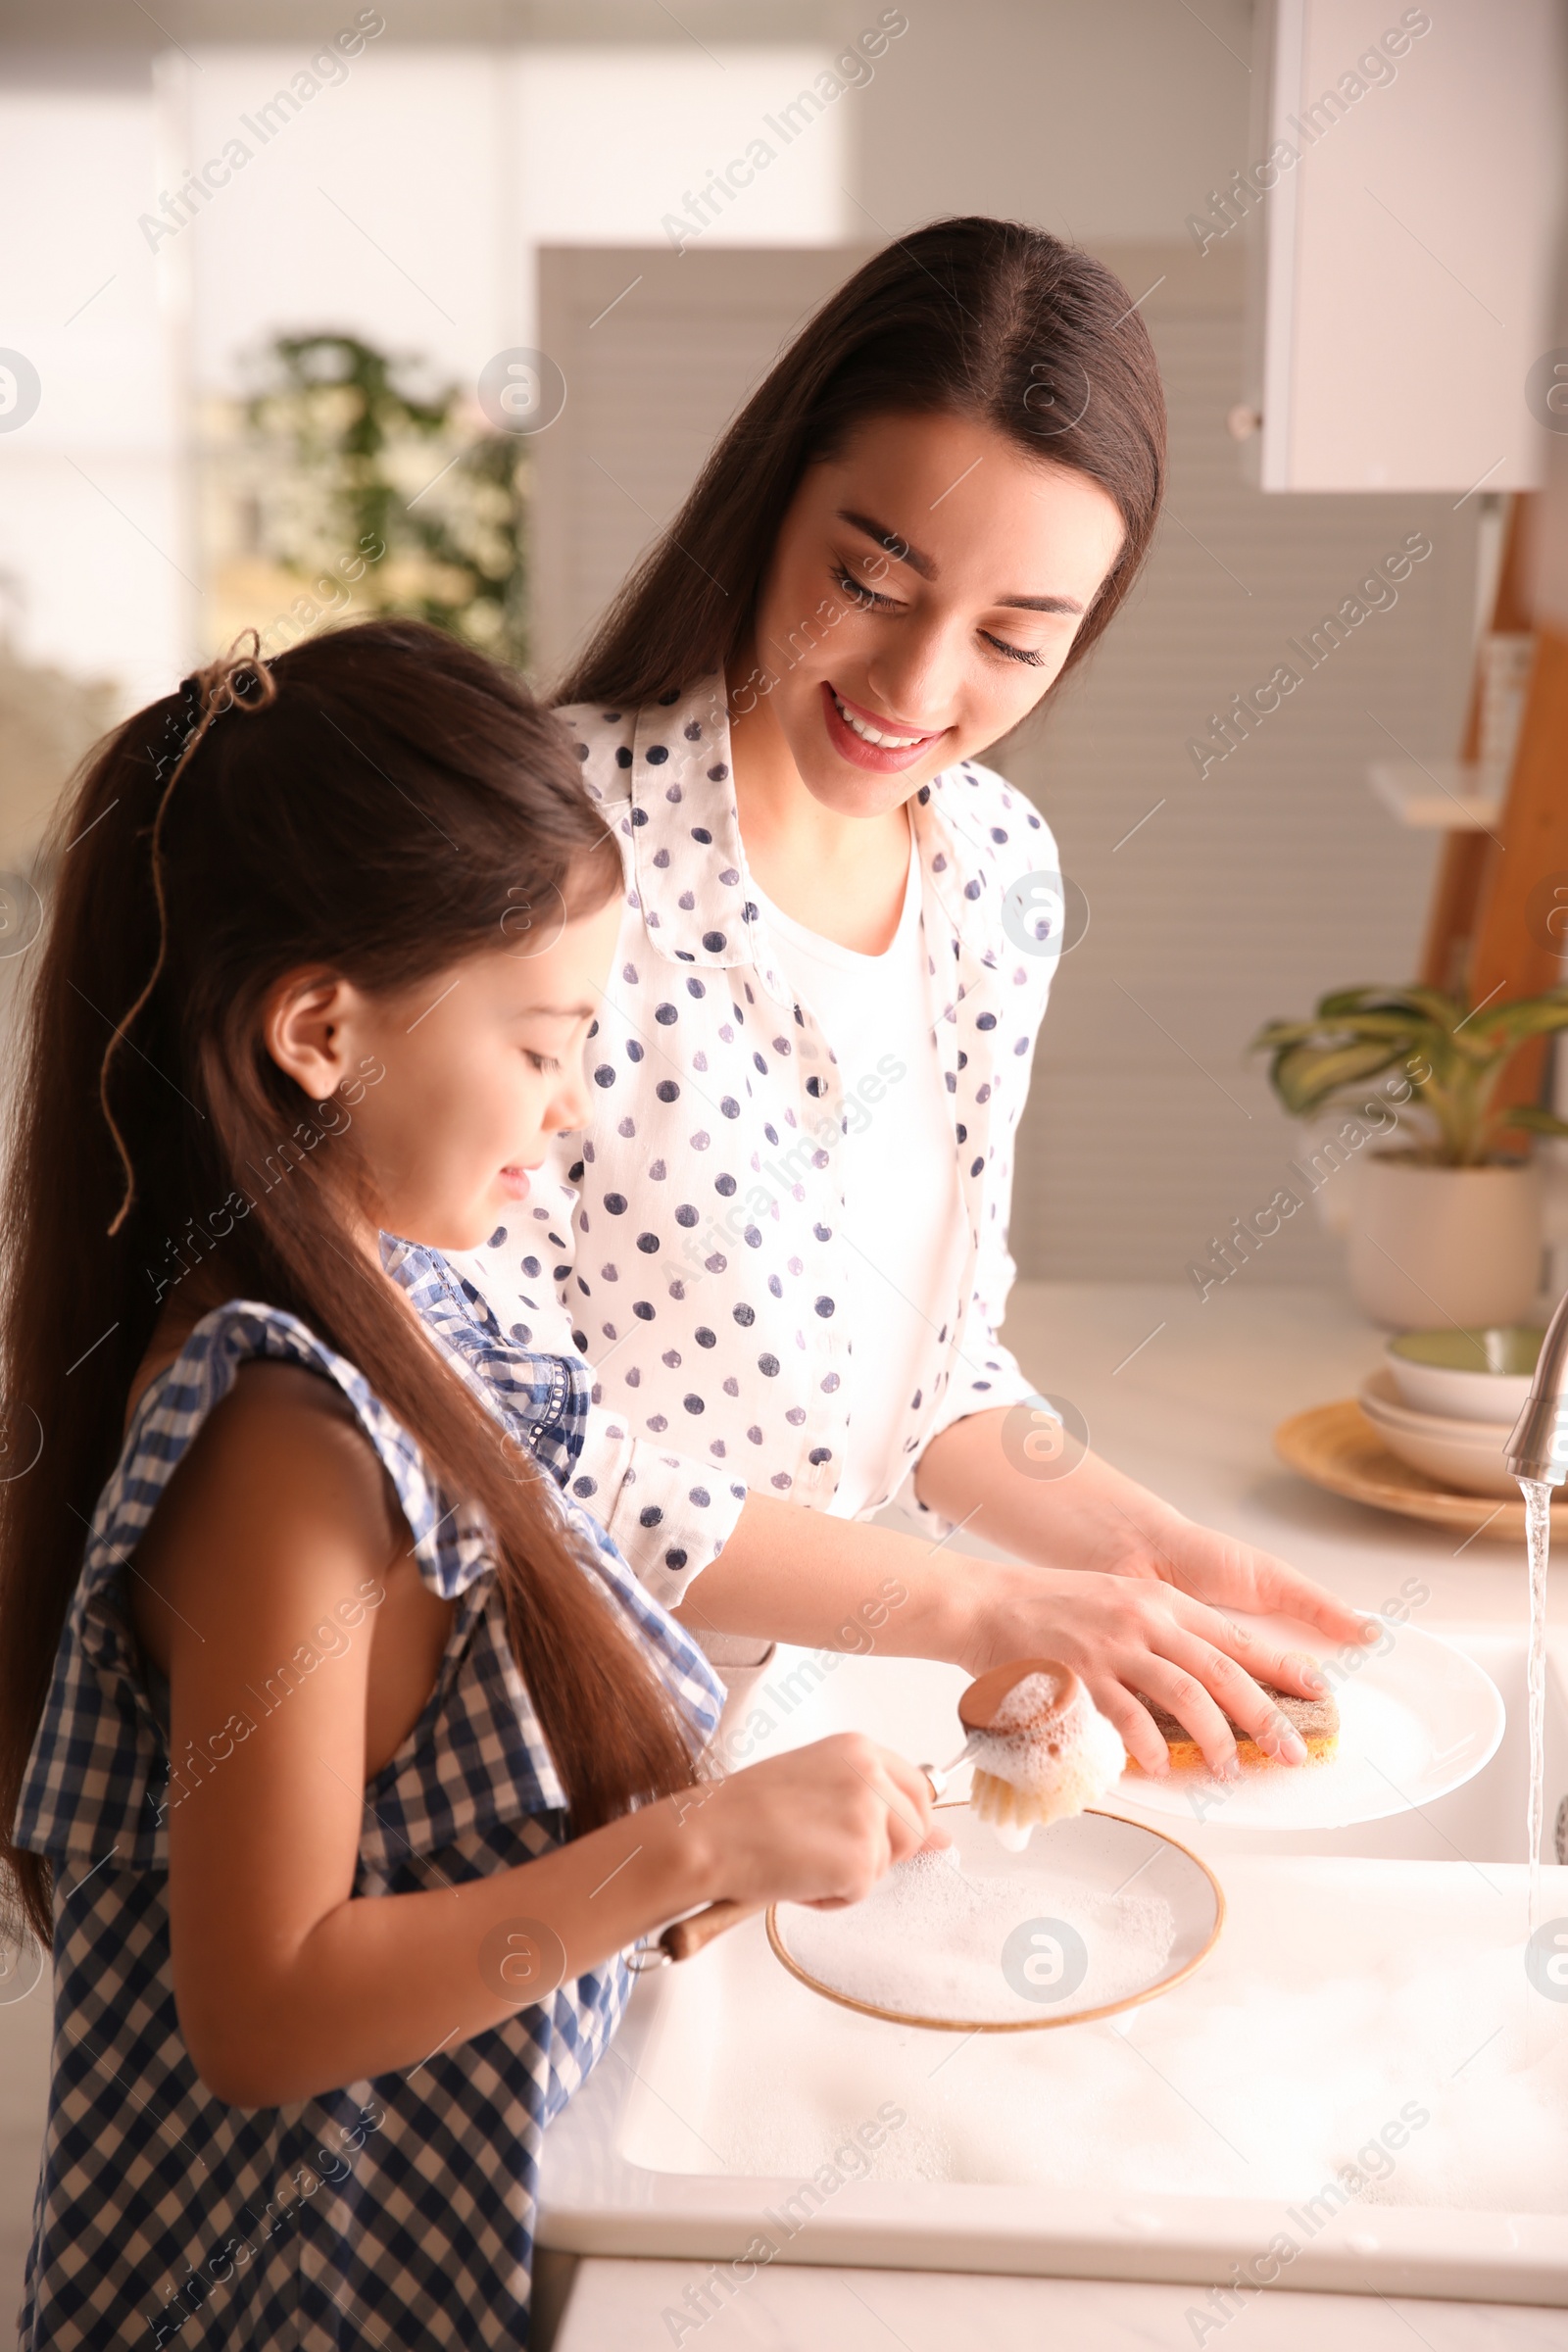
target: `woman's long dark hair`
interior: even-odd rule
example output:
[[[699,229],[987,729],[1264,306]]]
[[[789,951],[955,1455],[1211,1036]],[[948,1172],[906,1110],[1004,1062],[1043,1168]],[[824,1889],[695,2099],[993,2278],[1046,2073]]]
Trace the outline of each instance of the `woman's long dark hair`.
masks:
[[[0,1214],[0,1379],[11,1457],[20,1471],[41,1431],[37,1459],[0,1488],[0,1830],[7,1838],[96,1499],[120,1454],[126,1395],[158,1323],[158,1285],[206,1240],[232,1195],[251,1200],[220,1247],[227,1292],[285,1307],[363,1371],[388,1408],[420,1442],[450,1493],[481,1506],[493,1527],[512,1641],[568,1796],[574,1828],[587,1829],[693,1778],[690,1753],[662,1686],[574,1552],[544,1474],[517,1450],[424,1338],[403,1298],[349,1241],[344,1185],[370,1207],[351,1130],[311,1152],[284,1149],[318,1110],[270,1059],[260,1036],[264,997],[291,969],[324,964],[370,993],[404,988],[519,931],[520,906],[589,911],[619,886],[619,857],[585,796],[567,739],[512,674],[423,623],[383,618],[300,644],[266,668],[231,660],[126,721],[98,751],[57,827],[55,905],[30,994]],[[33,1926],[49,1940],[48,1875],[41,1858],[4,1848]]]
[[[809,320],[719,440],[681,512],[629,579],[552,700],[636,707],[681,692],[728,662],[748,636],[773,545],[806,466],[835,453],[865,419],[890,414],[951,413],[990,423],[1026,452],[1092,476],[1116,503],[1126,527],[1122,550],[1077,632],[1061,675],[1082,662],[1129,591],[1150,548],[1163,491],[1166,418],[1155,355],[1134,301],[1113,271],[1085,252],[1020,223],[974,217],[936,221],[888,247],[850,278]]]

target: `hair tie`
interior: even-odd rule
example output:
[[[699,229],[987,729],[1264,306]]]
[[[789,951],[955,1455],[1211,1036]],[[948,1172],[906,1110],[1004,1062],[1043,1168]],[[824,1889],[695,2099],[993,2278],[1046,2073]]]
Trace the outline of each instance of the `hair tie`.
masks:
[[[189,713],[178,754],[162,791],[151,830],[151,867],[159,929],[157,954],[146,983],[112,1034],[102,1059],[99,1085],[100,1104],[124,1171],[125,1185],[122,1201],[107,1231],[111,1238],[121,1230],[136,1197],[134,1167],[109,1102],[108,1084],[114,1056],[153,993],[166,963],[168,939],[167,906],[162,865],[163,827],[172,790],[215,721],[235,706],[253,713],[275,701],[278,687],[268,663],[261,659],[259,632],[253,628],[240,632],[226,653],[182,679],[178,698]],[[155,781],[159,777],[165,760],[161,754],[154,761]],[[241,652],[248,639],[250,651]]]

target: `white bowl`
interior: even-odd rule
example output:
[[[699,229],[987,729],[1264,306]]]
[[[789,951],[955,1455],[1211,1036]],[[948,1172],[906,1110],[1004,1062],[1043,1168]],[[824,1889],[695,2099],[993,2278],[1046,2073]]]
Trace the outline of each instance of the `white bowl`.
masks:
[[[1427,1436],[1451,1433],[1461,1438],[1494,1430],[1510,1431],[1515,1423],[1497,1419],[1484,1424],[1466,1416],[1440,1413],[1410,1405],[1400,1396],[1391,1368],[1382,1365],[1366,1375],[1357,1394],[1364,1409],[1380,1419]]]
[[[1487,1424],[1514,1423],[1526,1402],[1543,1336],[1539,1327],[1501,1326],[1468,1333],[1455,1327],[1398,1334],[1388,1342],[1385,1352],[1401,1402],[1427,1414]]]
[[[1505,1453],[1514,1421],[1492,1423],[1416,1412],[1399,1400],[1391,1372],[1386,1367],[1367,1376],[1358,1394],[1360,1407],[1393,1453],[1442,1486],[1465,1493],[1505,1499],[1519,1499],[1520,1489],[1506,1466]]]

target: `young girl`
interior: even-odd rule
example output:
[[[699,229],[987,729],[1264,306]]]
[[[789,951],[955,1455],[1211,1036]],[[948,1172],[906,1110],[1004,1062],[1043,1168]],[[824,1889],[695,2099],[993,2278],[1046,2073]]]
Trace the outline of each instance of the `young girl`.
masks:
[[[1131,293],[1094,257],[1021,224],[973,218],[931,224],[867,262],[804,328],[724,434],[695,488],[560,689],[587,781],[621,844],[627,895],[593,1062],[588,1133],[558,1145],[531,1212],[510,1219],[469,1270],[506,1320],[574,1338],[596,1374],[585,1446],[573,1479],[648,1587],[692,1626],[728,1680],[772,1638],[832,1646],[890,1572],[908,1592],[877,1645],[984,1667],[1028,1653],[1070,1660],[1138,1760],[1159,1772],[1167,1751],[1144,1699],[1174,1711],[1219,1771],[1235,1765],[1233,1721],[1289,1763],[1306,1752],[1262,1686],[1311,1690],[1312,1669],[1240,1630],[1229,1612],[1286,1610],[1339,1642],[1363,1638],[1359,1618],[1287,1564],[1197,1524],[1063,1435],[997,1336],[1013,1271],[1006,1246],[1013,1142],[1056,955],[1057,853],[1041,816],[977,757],[1022,722],[1110,625],[1149,553],[1164,484],[1164,414],[1154,353]],[[939,1551],[866,1522],[906,1481],[951,1542]],[[975,1557],[964,1537],[988,1537],[1009,1559]]]
[[[587,1413],[582,1367],[514,1346],[444,1260],[518,1210],[553,1134],[586,1117],[582,1054],[618,918],[618,864],[559,730],[505,672],[420,624],[380,621],[302,645],[270,665],[231,656],[119,729],[62,822],[53,925],[36,979],[5,1203],[4,1386],[18,1475],[0,1490],[0,1814],[26,1917],[55,1956],[55,2069],[21,2338],[26,2349],[199,2342],[208,2347],[515,2345],[524,2341],[543,2131],[603,2052],[626,1997],[625,1947],[712,1897],[852,1900],[927,1833],[931,1790],[913,1767],[860,1740],[831,1740],[718,1783],[698,1778],[721,1694],[700,1654],[564,1490]]]

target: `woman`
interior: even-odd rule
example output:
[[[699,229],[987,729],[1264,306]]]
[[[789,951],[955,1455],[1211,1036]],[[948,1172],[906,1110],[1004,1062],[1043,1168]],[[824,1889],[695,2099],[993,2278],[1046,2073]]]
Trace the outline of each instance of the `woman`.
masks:
[[[811,319],[721,439],[684,509],[624,590],[560,696],[587,781],[620,841],[627,884],[620,939],[589,1055],[598,1114],[471,1269],[521,1342],[565,1314],[597,1379],[577,1486],[650,1588],[695,1630],[728,1678],[769,1639],[932,1655],[977,1670],[1011,1655],[1053,1653],[1073,1663],[1140,1764],[1161,1772],[1167,1753],[1143,1697],[1174,1711],[1220,1772],[1235,1769],[1234,1722],[1287,1762],[1305,1753],[1259,1681],[1301,1694],[1322,1688],[1310,1665],[1242,1634],[1217,1611],[1288,1609],[1338,1641],[1363,1639],[1361,1620],[1283,1563],[1196,1526],[1056,1429],[996,1334],[1014,1269],[1005,1250],[1012,1143],[1055,956],[1049,911],[1056,852],[1041,817],[974,757],[1020,723],[1109,625],[1148,555],[1164,480],[1164,410],[1151,342],[1125,288],[1101,263],[1026,226],[975,219],[935,223],[871,260]],[[920,1508],[1014,1555],[988,1562],[861,1525],[912,1474]]]

